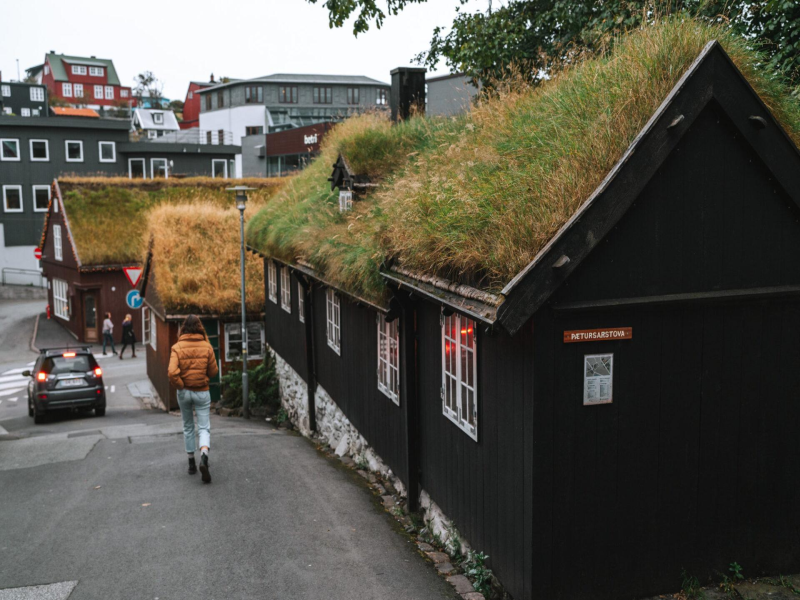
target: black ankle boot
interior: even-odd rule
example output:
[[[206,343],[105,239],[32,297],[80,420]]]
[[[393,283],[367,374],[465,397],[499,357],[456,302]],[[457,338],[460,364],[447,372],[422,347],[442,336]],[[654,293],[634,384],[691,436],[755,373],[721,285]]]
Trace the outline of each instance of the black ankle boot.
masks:
[[[211,483],[211,478],[209,468],[208,454],[204,452],[201,456],[200,466],[200,470],[202,477],[202,481],[205,483]]]
[[[191,474],[196,474],[197,472],[197,467],[194,455],[188,458],[189,464],[188,473]]]

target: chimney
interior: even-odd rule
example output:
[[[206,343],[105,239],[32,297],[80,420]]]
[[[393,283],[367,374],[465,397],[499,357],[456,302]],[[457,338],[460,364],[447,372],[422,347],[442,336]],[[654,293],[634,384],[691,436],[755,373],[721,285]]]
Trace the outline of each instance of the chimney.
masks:
[[[406,120],[412,113],[412,107],[416,105],[416,114],[424,114],[425,106],[425,79],[426,69],[415,67],[400,67],[391,71],[391,85],[390,100],[392,121]]]
[[[210,83],[215,83],[214,76],[213,72],[212,74],[211,72],[210,79]]]
[[[91,57],[89,58],[96,59],[96,56],[95,55],[91,55]]]

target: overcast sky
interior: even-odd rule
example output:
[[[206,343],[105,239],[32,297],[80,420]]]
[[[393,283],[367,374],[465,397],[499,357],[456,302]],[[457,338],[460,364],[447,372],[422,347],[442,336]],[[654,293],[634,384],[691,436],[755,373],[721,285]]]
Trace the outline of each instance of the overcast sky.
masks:
[[[145,70],[153,71],[164,84],[164,95],[171,99],[184,99],[189,80],[207,81],[209,75],[248,78],[282,72],[334,74],[363,74],[388,83],[390,69],[413,64],[411,59],[417,52],[427,49],[435,25],[450,26],[460,0],[428,0],[426,4],[408,6],[398,17],[388,17],[382,30],[372,29],[355,39],[351,27],[329,30],[327,12],[321,2],[313,6],[304,0],[180,0],[163,0],[155,3],[99,2],[84,0],[39,0],[33,4],[2,0],[3,33],[0,37],[0,68],[3,80],[17,80],[17,58],[21,76],[25,78],[25,68],[41,63],[46,52],[53,50],[60,53],[113,59],[122,84],[132,85],[134,76]],[[465,10],[476,11],[485,8],[489,0],[471,0]],[[436,73],[447,73],[445,65],[439,64]]]

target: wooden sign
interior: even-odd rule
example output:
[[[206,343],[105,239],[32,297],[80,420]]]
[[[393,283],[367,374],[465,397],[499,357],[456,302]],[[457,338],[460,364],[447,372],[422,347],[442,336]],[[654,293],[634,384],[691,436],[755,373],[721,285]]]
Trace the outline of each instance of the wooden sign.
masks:
[[[564,331],[564,343],[603,341],[628,340],[632,338],[632,327],[620,327],[618,328],[613,328],[593,329]]]

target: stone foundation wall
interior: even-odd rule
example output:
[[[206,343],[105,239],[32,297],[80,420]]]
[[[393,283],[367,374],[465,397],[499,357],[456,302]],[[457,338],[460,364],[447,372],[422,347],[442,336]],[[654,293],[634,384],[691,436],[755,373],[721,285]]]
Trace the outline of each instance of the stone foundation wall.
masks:
[[[308,388],[307,384],[292,367],[275,352],[270,349],[275,359],[276,371],[279,383],[279,393],[281,401],[281,405],[287,413],[290,421],[304,436],[309,437],[311,433],[309,425],[308,400]]]
[[[423,489],[420,493],[420,507],[423,514],[423,520],[429,529],[431,534],[439,537],[447,549],[449,554],[453,555],[457,554],[466,555],[471,546],[460,536],[455,527],[438,505],[433,501],[427,492]]]

